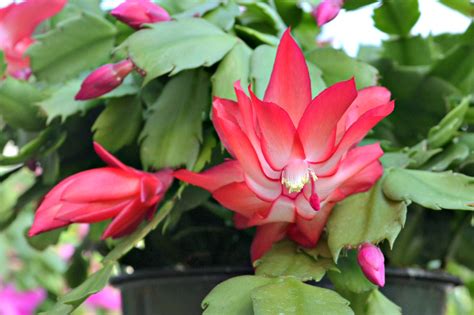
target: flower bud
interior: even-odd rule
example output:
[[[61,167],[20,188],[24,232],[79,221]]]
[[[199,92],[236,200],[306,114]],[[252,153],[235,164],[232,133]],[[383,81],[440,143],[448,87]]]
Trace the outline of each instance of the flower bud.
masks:
[[[380,249],[376,246],[372,244],[368,243],[364,243],[359,249],[358,256],[358,262],[363,272],[369,281],[381,287],[383,287],[385,283],[385,274],[384,257]]]
[[[143,24],[161,22],[165,21],[169,21],[171,18],[167,11],[158,5],[154,3],[149,0],[127,0],[116,8],[111,11],[111,15],[123,22],[136,29],[140,29]]]
[[[105,94],[111,91],[120,85],[125,77],[133,70],[134,66],[132,62],[128,59],[114,64],[107,64],[98,68],[88,75],[86,79],[82,83],[80,91],[76,94],[75,99],[78,100],[86,100],[96,98]]]
[[[312,14],[316,21],[319,27],[329,22],[335,18],[338,14],[344,2],[343,0],[324,0],[313,10]]]

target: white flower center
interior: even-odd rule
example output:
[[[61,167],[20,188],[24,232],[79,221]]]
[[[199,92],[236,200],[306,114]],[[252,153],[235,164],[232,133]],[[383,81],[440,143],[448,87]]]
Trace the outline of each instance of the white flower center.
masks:
[[[316,175],[312,169],[308,165],[305,161],[301,160],[294,160],[289,163],[282,172],[281,183],[287,188],[289,193],[297,193],[301,191],[304,187],[307,184],[311,181],[313,182],[318,179]]]

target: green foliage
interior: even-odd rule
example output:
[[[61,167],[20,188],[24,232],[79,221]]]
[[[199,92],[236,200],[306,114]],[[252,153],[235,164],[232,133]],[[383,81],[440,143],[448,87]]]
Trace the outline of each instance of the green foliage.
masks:
[[[256,269],[254,274],[261,276],[272,277],[289,276],[294,277],[302,281],[310,281],[308,280],[320,281],[325,274],[327,270],[337,270],[329,253],[324,256],[318,254],[317,247],[314,251],[316,255],[311,255],[302,250],[294,243],[290,241],[283,241],[274,245],[271,250],[264,255],[261,259],[254,263]],[[323,240],[318,243],[318,247],[327,246]]]
[[[465,160],[469,155],[469,147],[463,144],[453,143],[443,151],[439,154],[430,159],[427,163],[422,166],[421,169],[437,172],[443,171],[449,168],[453,164],[457,165]]]
[[[368,296],[367,305],[367,315],[377,315],[381,314],[388,315],[401,315],[402,311],[400,307],[394,303],[384,296],[381,292],[377,290],[373,290]]]
[[[429,147],[433,148],[437,148],[443,146],[453,138],[457,133],[463,122],[464,118],[469,106],[469,98],[465,98],[460,105],[456,107],[452,110],[441,120],[439,124],[433,127],[429,131],[427,140]]]
[[[78,286],[82,283],[86,281],[88,274],[89,262],[82,254],[79,248],[74,254],[65,275],[66,280],[70,288],[74,288]]]
[[[207,2],[203,1],[195,0],[191,0],[186,4],[182,5],[181,3],[177,6],[182,6],[183,10],[179,13],[174,15],[173,17],[178,20],[182,19],[191,18],[198,16],[202,16],[206,13],[217,8],[222,4],[220,0]],[[188,2],[185,0],[181,2]]]
[[[103,289],[108,283],[112,273],[113,269],[113,264],[109,264],[104,267],[88,277],[86,281],[81,284],[58,299],[58,303],[55,308],[51,312],[47,312],[47,314],[60,314],[56,311],[60,306],[62,310],[64,304],[65,305],[68,306],[68,313],[72,311],[91,295],[96,293]]]
[[[328,275],[331,281],[335,287],[337,291],[342,292],[350,292],[358,294],[376,289],[376,286],[367,280],[360,267],[357,261],[357,254],[356,250],[351,250],[346,257],[342,257],[338,260],[337,267],[340,271],[329,271]]]
[[[0,227],[5,228],[15,217],[15,211],[14,207],[23,194],[30,188],[32,187],[35,181],[35,177],[33,173],[26,168],[22,168],[11,175],[0,183],[0,200],[2,201],[0,204]],[[12,187],[16,187],[16,189],[12,189]]]
[[[278,13],[287,25],[292,26],[292,27],[297,25],[302,21],[303,11],[298,7],[299,1],[297,0],[274,0],[274,4]]]
[[[465,15],[472,17],[474,16],[474,9],[471,2],[468,0],[440,0],[440,2],[451,8],[456,10],[464,14]]]
[[[246,9],[239,17],[239,21],[244,25],[246,29],[264,33],[277,35],[283,32],[286,28],[285,24],[280,16],[274,8],[268,4],[262,1],[241,1],[240,4]]]
[[[472,83],[474,79],[474,24],[472,24],[460,40],[459,44],[449,51],[444,57],[432,65],[431,75],[442,78],[466,94],[474,93],[474,86]]]
[[[39,109],[35,104],[44,98],[44,94],[32,85],[24,81],[16,80],[9,77],[4,80],[0,81],[0,113],[3,120],[13,127],[33,131],[41,130],[45,122],[44,117],[41,116]]]
[[[293,278],[284,278],[277,282],[266,285],[253,291],[251,295],[253,301],[254,315],[261,315],[286,314],[293,315],[327,314],[330,315],[353,315],[354,313],[349,306],[349,302],[333,291],[305,284]]]
[[[377,28],[386,33],[403,36],[408,35],[411,29],[416,23],[420,15],[418,7],[418,0],[383,0],[381,6],[374,11],[373,19]]]
[[[238,42],[233,48],[224,58],[219,65],[215,73],[212,77],[212,86],[213,96],[217,96],[223,98],[236,100],[236,97],[234,89],[234,83],[239,80],[243,89],[246,89],[249,83],[250,61],[252,51],[244,42]]]
[[[74,98],[80,88],[82,81],[81,79],[74,79],[76,80],[69,81],[61,85],[55,86],[48,96],[48,97],[38,102],[38,105],[47,116],[47,120],[48,124],[52,122],[54,118],[59,117],[60,121],[64,121],[67,118],[75,114],[80,113],[84,114],[86,112],[90,109],[98,105],[99,101],[95,99],[84,101],[76,101]]]
[[[356,247],[364,242],[377,243],[387,239],[392,245],[404,225],[406,216],[406,204],[400,199],[394,199],[399,201],[388,200],[382,191],[382,186],[387,187],[384,179],[381,179],[372,189],[367,192],[354,195],[337,204],[332,213],[327,224],[328,236],[328,245],[336,262],[343,247]]]
[[[234,25],[236,17],[240,14],[239,6],[233,1],[229,1],[226,3],[221,3],[220,6],[211,11],[206,13],[203,18],[219,27],[225,31],[229,31]]]
[[[348,0],[344,1],[344,9],[349,10],[355,10],[361,7],[368,5],[372,3],[377,2],[377,0]]]
[[[261,32],[250,27],[239,25],[235,25],[234,29],[239,37],[241,38],[252,47],[263,45],[277,46],[279,41],[276,36]]]
[[[303,12],[301,19],[298,24],[294,27],[292,27],[293,34],[297,40],[300,44],[303,51],[309,51],[318,48],[318,43],[315,39],[320,31],[315,22],[314,18],[310,12]],[[285,0],[281,1],[285,3]]]
[[[214,288],[203,301],[204,315],[223,314],[233,315],[250,314],[260,315],[275,314],[300,314],[302,315],[320,313],[331,315],[354,314],[348,306],[348,302],[333,291],[308,285],[290,277],[284,278],[269,278],[257,276],[239,276],[223,282]]]
[[[251,59],[251,65],[250,76],[253,89],[254,93],[260,98],[263,98],[266,88],[269,82],[271,73],[273,66],[274,61],[276,54],[276,49],[270,46],[266,45],[261,45],[256,48],[253,53]]]
[[[397,38],[386,41],[383,42],[383,56],[390,58],[395,61],[400,65],[416,66],[421,65],[430,65],[434,59],[431,38],[425,39],[418,35],[419,36]]]
[[[169,81],[160,96],[150,109],[152,113],[148,116],[140,137],[142,141],[141,148],[141,159],[146,168],[153,167],[157,169],[165,167],[176,167],[184,164],[190,169],[196,161],[202,139],[202,116],[208,107],[210,99],[209,91],[210,87],[208,74],[200,70],[183,72]]]
[[[6,69],[7,65],[5,61],[5,59],[3,51],[0,51],[0,73],[4,73]]]
[[[64,229],[57,229],[43,233],[40,234],[33,237],[28,237],[27,233],[29,229],[27,229],[24,234],[27,241],[29,245],[37,250],[42,251],[48,248],[49,246],[57,244],[58,241],[60,236]]]
[[[203,315],[219,315],[224,314],[231,315],[254,314],[251,293],[255,289],[277,281],[276,279],[258,276],[239,276],[225,281],[216,286],[205,298],[202,303],[202,307],[204,310]]]
[[[46,192],[63,177],[98,165],[90,144],[92,138],[120,156],[129,165],[154,171],[164,167],[185,167],[198,172],[229,157],[219,144],[208,115],[213,96],[235,99],[233,84],[238,79],[245,90],[250,82],[258,97],[263,98],[271,73],[279,38],[288,25],[307,58],[314,97],[327,86],[354,76],[359,89],[377,84],[378,80],[391,91],[396,104],[395,112],[372,132],[364,143],[380,142],[386,153],[382,160],[386,174],[371,190],[351,197],[335,206],[324,234],[315,248],[304,248],[288,241],[278,243],[256,263],[256,276],[237,277],[220,284],[204,299],[205,314],[400,314],[400,308],[389,301],[364,277],[356,260],[355,247],[364,242],[378,243],[386,239],[392,244],[405,223],[406,205],[411,202],[407,226],[398,238],[394,248],[385,252],[390,264],[399,266],[440,261],[452,272],[462,276],[471,292],[471,279],[452,264],[474,267],[472,216],[471,212],[432,212],[423,208],[469,210],[473,209],[474,142],[471,125],[474,121],[474,102],[466,96],[474,92],[474,28],[472,24],[464,34],[444,34],[426,37],[409,35],[419,16],[417,0],[382,0],[374,15],[375,26],[392,36],[379,47],[370,47],[361,52],[362,62],[332,48],[320,48],[316,37],[320,31],[307,7],[320,1],[188,0],[155,0],[173,16],[173,21],[149,25],[137,31],[113,19],[100,9],[98,0],[70,0],[63,11],[37,28],[36,42],[28,52],[31,58],[33,75],[29,81],[18,81],[8,77],[0,82],[0,149],[10,141],[20,148],[16,156],[0,156],[0,177],[0,230],[0,266],[10,266],[5,257],[12,253],[24,263],[20,271],[0,271],[0,279],[14,279],[23,288],[39,285],[48,289],[49,302],[64,290],[64,280],[57,277],[63,273],[70,285],[77,287],[61,298],[48,314],[69,314],[89,296],[105,286],[116,262],[130,263],[148,249],[146,266],[158,263],[193,265],[197,255],[210,255],[206,262],[217,263],[229,250],[234,251],[223,260],[235,262],[246,255],[253,231],[235,231],[232,226],[231,212],[209,200],[210,192],[182,183],[174,183],[157,213],[130,235],[118,241],[96,244],[107,223],[93,225],[93,231],[83,244],[74,244],[78,249],[68,269],[48,245],[57,243],[61,229],[26,240],[23,234],[32,222],[32,209]],[[137,70],[118,88],[95,100],[80,102],[74,100],[85,74],[100,65],[128,57],[146,74],[144,79]],[[87,275],[87,262],[82,253],[92,248],[110,250],[103,262],[104,267],[81,285]],[[307,285],[301,281],[318,281],[327,273],[339,293]],[[445,4],[469,16],[473,10],[465,0],[439,0]],[[457,290],[450,298],[449,312],[465,312],[460,303],[467,293]],[[345,0],[344,9],[353,10],[375,2],[371,0]],[[40,163],[44,173],[37,177],[20,164]],[[0,74],[5,71],[5,63],[0,53]],[[178,240],[189,239],[191,251]],[[158,226],[158,231],[143,239]]]
[[[444,209],[463,210],[474,210],[473,198],[474,194],[474,178],[462,174],[450,172],[437,173],[417,170],[395,169],[390,169],[387,173],[383,186],[383,190],[386,196],[391,199],[408,202],[412,201],[425,207],[436,210]]]
[[[55,127],[50,127],[42,131],[36,135],[33,136],[32,139],[19,148],[19,152],[13,156],[5,156],[0,153],[0,165],[13,165],[27,162],[27,161],[35,158],[39,158],[50,153],[50,152],[55,150],[62,145],[66,137],[65,133],[59,132]]]
[[[94,140],[96,141],[106,148],[109,152],[115,152],[127,145],[129,145],[135,141],[140,131],[142,123],[142,107],[139,98],[135,96],[129,96],[110,100],[105,109],[99,116],[92,127],[94,134]]]
[[[116,28],[104,18],[87,12],[85,12],[80,15],[64,21],[60,23],[51,31],[37,38],[37,42],[29,48],[28,53],[31,59],[31,66],[34,74],[38,79],[53,82],[61,82],[72,77],[76,76],[83,71],[92,69],[104,63],[108,58],[113,47],[116,32]]]
[[[327,85],[332,85],[340,81],[349,79],[354,76],[356,83],[358,89],[370,86],[376,85],[377,81],[378,71],[370,65],[347,56],[344,52],[329,48],[321,48],[312,51],[307,54],[307,59],[320,68],[323,74],[323,79]]]
[[[184,19],[182,20],[150,25],[150,29],[145,29],[135,33],[131,36],[122,44],[135,64],[146,72],[144,84],[157,77],[170,72],[170,75],[174,75],[183,70],[197,68],[201,66],[210,66],[224,57],[227,52],[236,44],[236,38],[225,33],[217,27],[210,23],[202,19]]]

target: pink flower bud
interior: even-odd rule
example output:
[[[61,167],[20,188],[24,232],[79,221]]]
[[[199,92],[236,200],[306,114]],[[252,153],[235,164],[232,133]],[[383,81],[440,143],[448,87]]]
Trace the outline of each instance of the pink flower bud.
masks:
[[[160,22],[172,20],[167,11],[158,5],[153,3],[149,0],[127,0],[116,8],[111,11],[111,15],[123,22],[136,29],[141,28],[143,24]]]
[[[86,100],[96,98],[105,94],[111,91],[120,85],[125,77],[133,70],[134,66],[132,62],[128,59],[114,64],[107,64],[100,67],[93,71],[83,82],[80,90],[75,97],[76,100]]]
[[[358,262],[363,272],[369,281],[381,287],[383,287],[385,283],[385,276],[384,257],[380,249],[376,246],[372,244],[368,243],[364,243],[359,249],[358,256]]]
[[[329,22],[335,18],[338,14],[344,2],[343,0],[324,0],[313,10],[312,14],[316,21],[319,27]]]

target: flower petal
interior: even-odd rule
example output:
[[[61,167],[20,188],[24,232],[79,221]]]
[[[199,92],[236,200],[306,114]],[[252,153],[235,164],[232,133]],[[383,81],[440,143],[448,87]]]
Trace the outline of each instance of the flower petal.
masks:
[[[355,148],[349,151],[346,157],[341,162],[337,171],[334,175],[327,177],[322,177],[317,180],[315,185],[317,193],[323,201],[328,197],[328,196],[345,182],[352,178],[383,155],[383,152],[378,143]],[[377,173],[373,174],[377,176]]]
[[[297,217],[296,224],[292,225],[288,228],[288,235],[289,237],[303,246],[308,247],[315,247],[325,227],[327,221],[331,213],[334,203],[325,203],[312,220],[306,220],[300,217]]]
[[[298,134],[304,148],[305,154],[308,161],[315,162],[321,161],[327,159],[333,149],[337,124],[344,113],[354,100],[357,95],[354,79],[337,83],[326,89],[317,96],[307,108],[298,126]]]
[[[60,200],[61,196],[66,188],[73,182],[73,175],[72,177],[67,178],[62,181],[51,190],[44,198],[40,204],[35,214],[34,220],[32,226],[29,231],[28,234],[30,237],[46,231],[61,227],[69,224],[69,222],[57,219],[56,216],[57,212],[61,209],[62,205]]]
[[[72,183],[66,187],[61,197],[61,200],[75,203],[104,201],[111,200],[124,199],[139,193],[140,177],[134,175],[116,168],[105,167],[81,172],[71,177]]]
[[[276,170],[280,170],[285,167],[291,155],[296,134],[296,130],[287,112],[277,105],[273,104],[273,103],[261,101],[251,92],[252,102],[256,111],[257,118],[261,135],[262,152],[272,168]]]
[[[244,180],[242,169],[238,161],[234,160],[228,160],[201,173],[197,173],[184,169],[173,172],[175,177],[183,181],[207,190],[213,192],[222,187],[231,183],[238,182],[243,182]]]
[[[296,209],[298,216],[306,220],[310,220],[314,218],[317,215],[318,211],[314,210],[309,201],[305,198],[304,194],[299,194],[297,198],[295,200]]]
[[[267,251],[271,249],[273,243],[277,242],[281,240],[285,237],[286,231],[288,224],[286,223],[272,223],[259,226],[258,227],[251,246],[251,258],[253,262],[261,258]]]
[[[284,196],[280,196],[277,200],[275,200],[271,206],[265,212],[257,213],[249,220],[248,225],[251,226],[258,225],[262,225],[270,223],[281,222],[294,222],[296,213],[294,201],[289,198]]]
[[[351,126],[344,135],[341,140],[332,156],[326,161],[315,165],[316,175],[320,176],[324,176],[328,174],[332,174],[335,170],[340,160],[349,149],[362,140],[369,131],[381,120],[392,112],[394,108],[394,102],[393,102],[371,109],[365,113],[354,123]]]
[[[124,200],[120,201],[114,200],[114,201],[91,203],[74,204],[70,203],[66,203],[62,204],[61,208],[57,211],[56,218],[67,222],[86,223],[93,223],[109,219],[117,215],[130,201],[128,200]]]
[[[236,95],[238,100],[238,104],[242,119],[242,129],[247,136],[255,151],[262,167],[263,171],[268,178],[275,179],[280,179],[280,172],[277,171],[270,166],[263,153],[260,139],[257,137],[256,126],[256,115],[251,100],[244,92],[240,86],[240,82],[236,82],[234,85]],[[250,92],[250,86],[249,89]]]
[[[103,147],[103,146],[96,142],[94,142],[93,145],[96,153],[105,163],[111,167],[116,167],[121,169],[125,171],[130,171],[131,169],[120,161]]]
[[[245,183],[232,183],[218,189],[213,193],[213,197],[221,204],[225,207],[248,218],[253,216],[256,213],[267,212],[273,203],[264,201],[259,198],[249,189]]]
[[[136,199],[129,202],[120,212],[109,225],[102,235],[100,239],[105,239],[109,237],[117,238],[126,234],[124,232],[136,227],[143,221],[146,213],[147,208],[142,208],[139,200]]]
[[[311,84],[307,65],[303,53],[291,35],[289,28],[283,35],[279,44],[273,70],[271,76],[264,98],[265,101],[275,103],[284,109],[290,116],[295,126],[297,125],[306,108],[311,100]]]
[[[272,180],[265,176],[262,169],[257,156],[248,138],[238,126],[234,122],[224,119],[215,111],[214,112],[213,120],[220,125],[222,132],[222,136],[227,142],[230,148],[234,153],[236,158],[239,162],[245,174],[245,180],[250,188],[262,199],[268,201],[272,201],[280,195],[281,191],[281,186],[279,182]]]
[[[327,200],[335,202],[339,201],[353,194],[366,191],[370,189],[377,181],[381,177],[383,173],[383,167],[379,161],[375,159],[375,161],[371,163],[360,171],[352,176],[338,187],[336,191],[331,194],[327,199]]]
[[[14,3],[0,10],[0,49],[4,48],[8,46],[12,47],[25,38],[31,37],[37,26],[45,20],[56,14],[63,8],[67,1],[65,0],[30,0],[19,3]]]
[[[389,103],[391,95],[390,91],[383,87],[377,86],[371,86],[358,91],[358,95],[338,123],[337,130],[337,136],[336,142],[339,142],[346,130],[365,113],[369,110],[376,107]]]

